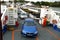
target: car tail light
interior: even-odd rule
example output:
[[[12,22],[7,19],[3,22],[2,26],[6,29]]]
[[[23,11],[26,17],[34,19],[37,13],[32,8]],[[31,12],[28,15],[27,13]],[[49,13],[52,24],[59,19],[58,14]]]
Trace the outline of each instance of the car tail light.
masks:
[[[19,25],[18,21],[15,21],[17,22],[15,23],[17,28]]]

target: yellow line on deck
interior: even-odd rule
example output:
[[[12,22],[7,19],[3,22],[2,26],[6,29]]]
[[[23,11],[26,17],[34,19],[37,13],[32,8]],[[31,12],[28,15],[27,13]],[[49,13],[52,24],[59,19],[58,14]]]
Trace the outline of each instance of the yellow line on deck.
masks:
[[[48,29],[46,29],[47,31],[57,39],[60,40],[60,38],[58,36]]]
[[[14,29],[12,32],[12,40],[14,40]]]
[[[37,35],[36,40],[38,40],[38,36]]]

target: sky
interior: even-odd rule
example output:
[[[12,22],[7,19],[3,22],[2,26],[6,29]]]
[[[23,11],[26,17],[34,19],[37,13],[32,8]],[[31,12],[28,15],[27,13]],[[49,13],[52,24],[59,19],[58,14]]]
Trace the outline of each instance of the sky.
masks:
[[[25,0],[28,1],[35,1],[33,2],[42,1],[48,1],[49,2],[60,1],[60,0]],[[6,1],[10,1],[8,0],[3,0]]]
[[[60,0],[25,0],[28,1],[35,1],[33,2],[42,1],[48,1],[49,2],[60,1]]]

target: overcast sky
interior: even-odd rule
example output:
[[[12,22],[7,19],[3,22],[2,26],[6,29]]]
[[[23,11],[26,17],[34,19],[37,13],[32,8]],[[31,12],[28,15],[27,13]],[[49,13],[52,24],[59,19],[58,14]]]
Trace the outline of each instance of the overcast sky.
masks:
[[[60,0],[25,0],[28,1],[35,1],[33,2],[42,1],[48,1],[49,2],[60,1]],[[8,1],[10,0],[6,0],[4,1]]]
[[[50,1],[48,2],[60,1],[60,0],[25,0],[28,1],[35,1],[33,2],[40,1]]]

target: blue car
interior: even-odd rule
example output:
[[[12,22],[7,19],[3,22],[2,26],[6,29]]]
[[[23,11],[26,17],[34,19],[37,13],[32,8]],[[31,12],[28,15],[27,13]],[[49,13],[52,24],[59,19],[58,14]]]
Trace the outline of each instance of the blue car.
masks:
[[[22,26],[22,30],[21,31],[22,35],[27,36],[36,37],[38,33],[36,25],[34,22],[34,20],[30,18],[26,18],[28,19],[25,19],[24,24]]]

